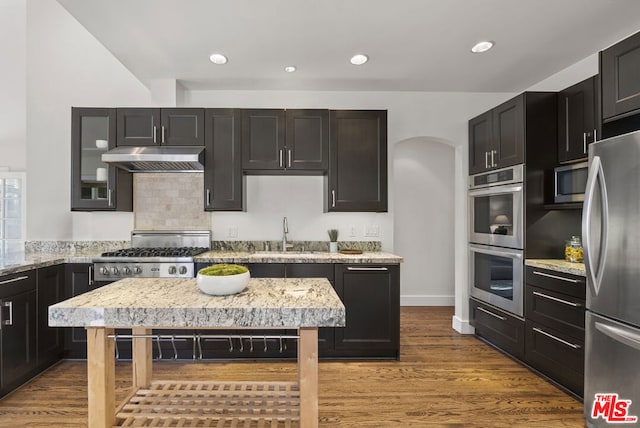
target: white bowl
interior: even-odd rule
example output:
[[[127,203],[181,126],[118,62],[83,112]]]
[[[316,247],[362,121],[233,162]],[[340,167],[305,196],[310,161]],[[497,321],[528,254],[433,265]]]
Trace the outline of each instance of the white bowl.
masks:
[[[199,289],[204,293],[212,295],[227,295],[239,293],[245,289],[250,279],[250,273],[248,271],[240,274],[224,276],[215,276],[198,274],[196,279]]]
[[[108,142],[107,140],[103,140],[99,139],[97,140],[96,141],[96,147],[102,149],[106,149],[108,146]]]

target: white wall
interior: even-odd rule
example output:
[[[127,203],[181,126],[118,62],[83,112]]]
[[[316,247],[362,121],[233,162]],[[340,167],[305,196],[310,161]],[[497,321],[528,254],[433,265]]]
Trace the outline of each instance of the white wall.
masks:
[[[72,106],[97,107],[151,105],[149,90],[143,85],[90,34],[54,0],[28,0],[27,5],[27,141],[27,176],[29,191],[28,197],[27,240],[63,240],[72,239],[83,240],[98,239],[115,240],[128,239],[133,223],[133,213],[70,213],[70,122]]]
[[[1,0],[0,5],[0,52],[2,56],[2,64],[0,71],[0,167],[7,166],[12,170],[25,170],[26,166],[26,56],[26,5],[24,0]]]
[[[395,192],[394,201],[394,236],[395,240],[394,251],[404,257],[405,263],[402,268],[401,285],[402,305],[422,305],[429,306],[454,305],[454,175],[454,160],[455,150],[450,143],[421,137],[402,141],[396,144],[394,160],[391,165],[395,176],[394,185]]]

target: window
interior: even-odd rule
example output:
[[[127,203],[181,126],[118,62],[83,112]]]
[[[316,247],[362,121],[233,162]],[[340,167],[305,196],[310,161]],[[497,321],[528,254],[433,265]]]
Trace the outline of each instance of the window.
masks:
[[[15,172],[0,172],[0,258],[10,257],[21,254],[24,250],[25,230],[25,211],[26,199],[25,194],[26,178],[25,173]]]

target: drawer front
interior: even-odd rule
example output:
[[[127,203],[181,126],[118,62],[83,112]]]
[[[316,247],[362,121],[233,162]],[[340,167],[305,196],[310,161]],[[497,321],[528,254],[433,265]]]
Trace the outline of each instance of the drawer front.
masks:
[[[584,341],[577,340],[558,331],[534,322],[526,320],[526,356],[525,361],[530,365],[578,395],[583,397],[584,357]]]
[[[471,321],[477,335],[486,339],[498,347],[518,358],[524,358],[524,321],[523,321],[500,310],[473,299],[470,300]]]
[[[526,318],[551,327],[555,329],[580,340],[584,340],[585,312],[585,300],[537,287],[527,284],[526,288],[525,303],[525,310]]]
[[[0,276],[0,298],[4,298],[4,296],[11,296],[17,294],[36,290],[36,270],[33,269],[17,273]]]
[[[554,291],[581,299],[585,299],[586,293],[586,278],[582,276],[578,276],[560,272],[527,266],[525,272],[525,279],[527,284]]]

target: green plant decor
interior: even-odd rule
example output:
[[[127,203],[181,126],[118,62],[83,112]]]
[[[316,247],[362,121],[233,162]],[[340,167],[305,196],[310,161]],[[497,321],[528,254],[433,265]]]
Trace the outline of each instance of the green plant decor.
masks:
[[[338,236],[338,230],[336,229],[329,229],[328,232],[329,238],[331,242],[337,242]]]
[[[217,264],[203,268],[198,271],[199,274],[209,276],[225,276],[236,275],[244,273],[248,271],[247,267],[235,264]]]

